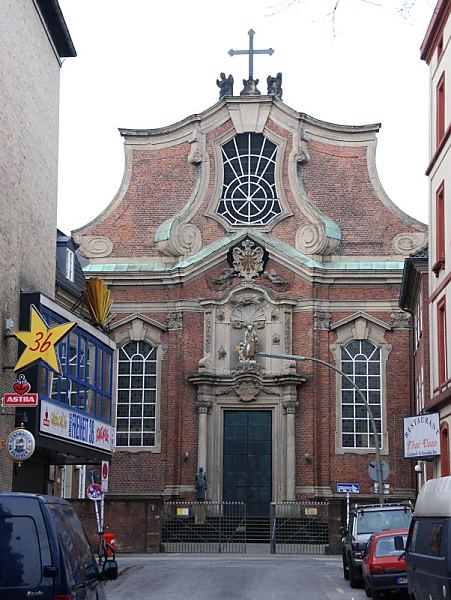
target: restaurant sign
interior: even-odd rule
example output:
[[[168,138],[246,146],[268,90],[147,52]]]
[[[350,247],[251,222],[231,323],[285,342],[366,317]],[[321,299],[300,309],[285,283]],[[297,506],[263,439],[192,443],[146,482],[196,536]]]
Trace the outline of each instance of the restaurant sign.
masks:
[[[114,446],[114,428],[108,424],[92,417],[46,401],[41,401],[40,428],[41,433],[65,439],[71,442],[111,452]]]
[[[404,454],[405,458],[423,458],[432,457],[440,455],[440,436],[439,413],[434,413],[404,418]]]

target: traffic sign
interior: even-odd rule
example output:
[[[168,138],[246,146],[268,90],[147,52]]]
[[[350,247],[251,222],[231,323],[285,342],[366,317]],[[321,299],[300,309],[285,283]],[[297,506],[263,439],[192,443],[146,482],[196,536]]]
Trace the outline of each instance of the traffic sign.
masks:
[[[369,464],[368,469],[368,473],[370,477],[373,481],[378,481],[377,469],[377,465],[376,460],[374,460]],[[383,481],[387,479],[389,475],[390,472],[388,464],[384,461],[381,461],[382,471],[382,479]]]
[[[94,483],[92,483],[88,486],[87,491],[87,497],[92,500],[97,501],[101,499],[102,497],[102,489],[100,484]]]
[[[108,491],[109,471],[109,462],[105,460],[103,462],[102,460],[101,477],[101,488],[103,493],[105,493]]]
[[[337,488],[337,492],[340,493],[353,493],[355,494],[360,493],[360,484],[358,483],[338,483],[336,484]]]

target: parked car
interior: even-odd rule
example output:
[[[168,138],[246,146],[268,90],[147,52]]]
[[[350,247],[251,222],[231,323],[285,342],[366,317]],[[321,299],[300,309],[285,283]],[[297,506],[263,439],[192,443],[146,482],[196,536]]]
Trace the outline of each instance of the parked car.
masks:
[[[402,529],[375,533],[371,536],[364,553],[362,565],[362,572],[364,587],[367,596],[373,598],[373,600],[379,600],[384,597],[385,593],[394,591],[407,590],[407,585],[406,566],[404,558],[404,551],[395,548],[395,536],[401,536],[405,542],[407,539],[408,529]]]
[[[412,511],[410,503],[390,503],[392,504],[362,505],[354,505],[350,511],[347,527],[340,529],[343,536],[342,545],[343,574],[345,579],[349,581],[352,588],[359,587],[362,583],[362,559],[369,538],[376,531],[399,529],[408,529],[411,521]]]
[[[117,562],[112,560],[107,561],[100,572],[78,517],[70,504],[62,499],[49,496],[19,493],[0,494],[0,600],[28,600],[33,597],[42,600],[105,600],[104,581],[117,578]]]
[[[415,509],[405,548],[405,556],[409,596],[410,600],[417,600],[442,598],[447,599],[451,597],[451,476],[428,480],[420,491],[416,502]],[[395,545],[398,550],[403,550],[404,546],[402,537],[396,536]]]

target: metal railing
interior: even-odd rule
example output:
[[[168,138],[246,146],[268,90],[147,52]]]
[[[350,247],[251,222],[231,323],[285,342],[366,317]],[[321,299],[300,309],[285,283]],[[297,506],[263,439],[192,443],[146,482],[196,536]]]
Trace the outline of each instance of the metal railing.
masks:
[[[246,504],[239,502],[166,502],[164,506],[162,536],[163,551],[171,553],[246,553]]]
[[[271,502],[271,553],[280,554],[323,554],[327,553],[329,542],[329,502],[296,502]]]

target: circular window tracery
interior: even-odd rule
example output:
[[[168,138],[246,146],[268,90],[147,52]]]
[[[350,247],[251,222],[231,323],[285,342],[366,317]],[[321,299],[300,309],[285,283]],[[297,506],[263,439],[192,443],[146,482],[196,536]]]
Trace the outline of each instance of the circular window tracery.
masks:
[[[223,183],[221,199],[218,206],[217,212],[222,216],[232,225],[265,225],[273,218],[281,213],[281,207],[277,195],[275,183],[275,166],[277,150],[277,146],[261,134],[251,133],[239,134],[222,146],[223,166]]]

